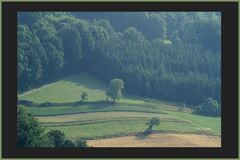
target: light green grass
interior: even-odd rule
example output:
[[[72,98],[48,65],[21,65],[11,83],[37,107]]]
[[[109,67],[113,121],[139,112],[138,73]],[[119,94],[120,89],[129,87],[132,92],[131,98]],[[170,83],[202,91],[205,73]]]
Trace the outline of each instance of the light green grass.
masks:
[[[213,133],[217,135],[221,135],[221,119],[216,117],[208,117],[191,114],[192,110],[187,108],[183,110],[189,113],[178,112],[179,106],[173,103],[168,103],[152,100],[145,100],[139,97],[127,96],[126,95],[116,104],[105,104],[97,103],[74,106],[69,105],[52,107],[25,107],[29,112],[38,117],[41,123],[45,125],[49,125],[46,130],[55,129],[63,131],[68,138],[75,138],[79,137],[88,138],[92,138],[101,136],[105,136],[123,134],[127,134],[133,132],[140,132],[145,130],[147,126],[144,124],[152,117],[160,117],[161,124],[153,129],[165,132],[176,132],[181,133],[185,132],[192,133],[197,133],[198,129],[210,128]],[[80,96],[83,91],[87,92],[89,102],[101,101],[106,99],[105,91],[108,86],[94,77],[86,73],[81,73],[44,86],[40,88],[29,91],[19,96],[20,99],[26,99],[31,100],[37,103],[47,102],[45,101],[64,103],[71,102],[75,102],[80,100]]]
[[[99,120],[107,119],[112,118],[117,118],[122,117],[120,118],[145,117],[152,117],[167,118],[171,118],[170,116],[166,114],[149,113],[139,112],[141,113],[135,112],[125,112],[119,111],[121,112],[96,112],[92,113],[76,114],[67,115],[55,116],[40,116],[36,118],[38,118],[40,122],[65,122],[80,121]]]
[[[105,106],[91,105],[85,105],[70,107],[72,106],[66,106],[48,107],[23,107],[25,108],[31,113],[34,115],[42,116],[51,115],[59,115],[79,113],[88,112],[94,112],[113,111],[130,111],[139,112],[158,113],[164,113],[160,110],[154,109],[145,107],[129,105],[125,105],[118,104],[114,105]]]
[[[48,130],[53,129],[57,129],[63,131],[67,137],[72,138],[82,137],[83,138],[90,138],[102,136],[111,135],[125,134],[133,132],[140,132],[145,131],[146,127],[145,123],[148,121],[141,119],[135,120],[126,118],[126,121],[122,120],[121,121],[117,120],[107,121],[103,123],[100,122],[95,124],[95,121],[93,124],[81,125],[75,125],[77,124],[66,126],[66,125],[55,127],[47,127]],[[183,113],[167,111],[169,114],[164,117],[166,120],[174,118],[178,120],[173,122],[169,121],[161,121],[160,125],[154,127],[154,130],[166,132],[189,133],[198,133],[198,128],[210,128],[214,135],[221,135],[221,127],[220,118],[209,117],[187,114],[189,113]],[[70,120],[82,120],[85,119],[85,121],[92,119],[90,118],[82,117],[82,119],[80,117],[76,117]],[[114,117],[114,115],[119,116],[124,116],[116,112],[112,112],[112,116],[109,117]],[[143,113],[140,114],[148,119],[152,116],[149,117]],[[94,117],[93,119],[101,117],[101,113],[96,113],[100,115]],[[52,118],[51,121],[59,122],[59,119],[54,120]],[[126,113],[126,116],[130,116],[132,113]],[[153,114],[151,115],[155,117],[157,115]],[[133,113],[137,117],[137,113]],[[189,121],[191,123],[184,123]],[[184,124],[180,121],[183,120]]]
[[[106,88],[106,84],[105,84],[98,80],[94,77],[86,73],[82,73],[80,74],[74,75],[54,83],[49,84],[37,89],[21,94],[23,95],[19,95],[20,100],[21,99],[27,99],[35,102],[38,103],[47,102],[45,101],[54,102],[75,102],[80,100],[81,95],[83,91],[88,93],[88,101],[96,101],[105,99],[106,97],[104,89]]]
[[[180,118],[184,120],[190,121],[199,128],[209,128],[217,135],[221,135],[221,118],[219,117],[211,117],[196,115],[185,113],[178,112],[164,111],[166,112],[173,117],[178,118]]]
[[[153,117],[118,117],[116,118],[111,118],[97,119],[93,119],[81,121],[75,121],[57,122],[41,122],[39,123],[43,126],[50,127],[60,126],[61,127],[66,126],[81,125],[85,125],[101,123],[118,122],[124,122],[124,124],[127,120],[128,122],[132,121],[136,121],[143,120],[147,122],[148,121]],[[161,117],[159,118],[161,122],[170,122],[179,123],[184,124],[182,123],[187,123],[191,124],[191,122],[179,120],[177,119],[165,118]]]
[[[75,102],[79,101],[82,93],[85,92],[88,94],[88,101],[91,102],[105,100],[106,96],[105,92],[107,88],[107,84],[104,83],[93,76],[87,73],[81,73],[66,78],[56,82],[48,84],[36,89],[31,90],[20,95],[19,94],[19,99],[25,99],[30,100],[36,103],[50,102],[63,103],[71,102]],[[135,104],[144,104],[145,102],[132,96],[128,96],[124,95],[120,101],[120,103],[126,103],[134,105]]]

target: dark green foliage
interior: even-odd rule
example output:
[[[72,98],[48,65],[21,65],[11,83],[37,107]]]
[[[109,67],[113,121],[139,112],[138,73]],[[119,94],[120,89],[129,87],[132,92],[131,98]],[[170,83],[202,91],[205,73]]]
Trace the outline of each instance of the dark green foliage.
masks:
[[[45,103],[38,104],[35,106],[48,107],[54,105],[50,102],[43,102]]]
[[[120,100],[120,99],[122,95],[121,91],[122,91],[123,88],[124,90],[124,83],[122,79],[114,78],[116,79],[112,79],[109,86],[108,90],[106,92],[107,97],[108,95],[107,99],[111,98],[115,103],[117,101],[115,100]]]
[[[88,94],[85,92],[84,91],[81,95],[81,99],[83,102],[87,101]]]
[[[86,141],[87,140],[80,139],[74,142],[74,141],[66,139],[64,133],[58,130],[52,130],[48,132],[47,135],[50,141],[54,148],[55,147],[67,147],[65,148],[70,147],[88,147]]]
[[[36,119],[29,113],[20,106],[18,106],[17,111],[17,146],[20,147],[46,147],[51,146],[51,144],[48,138],[44,133],[44,128],[41,127]]]
[[[76,147],[88,147],[87,144],[86,140],[82,139],[80,139],[76,141]]]
[[[81,38],[80,34],[76,28],[66,25],[64,27],[59,30],[59,35],[63,42],[64,54],[68,56],[64,56],[64,64],[66,69],[70,70],[74,70],[78,69],[79,63],[82,57],[81,39]]]
[[[30,106],[34,106],[34,102],[29,100],[22,100],[18,99],[18,105]]]
[[[38,21],[33,25],[33,29],[36,34],[39,38],[42,45],[44,48],[45,52],[46,53],[41,55],[41,61],[44,74],[44,76],[52,78],[63,66],[64,63],[63,58],[64,56],[62,42],[57,35],[57,32],[54,26],[49,22],[44,19],[40,21]]]
[[[210,116],[221,116],[221,106],[222,105],[218,104],[218,102],[210,97],[205,100],[204,101],[201,105],[196,108],[196,113],[199,114]]]
[[[27,13],[19,13],[18,26],[18,91],[21,92],[32,88],[38,85],[58,77],[83,71],[88,71],[98,78],[106,82],[110,80],[114,77],[119,77],[125,82],[125,91],[134,95],[186,103],[186,104],[197,105],[201,104],[206,98],[211,97],[220,103],[221,97],[221,49],[220,45],[221,39],[221,23],[219,13],[213,12],[140,12],[133,13],[129,12],[120,13],[92,12],[83,12],[67,13],[57,12]]]
[[[157,13],[135,12],[122,12],[124,13],[113,12],[110,14],[106,12],[98,12],[97,14],[93,12],[74,12],[73,14],[77,17],[81,18],[83,17],[89,19],[105,19],[109,20],[112,26],[118,31],[122,32],[127,28],[130,26],[136,28],[143,33],[148,38],[157,38],[155,37],[165,38],[165,37],[167,33],[167,24],[165,20],[166,16],[165,17],[165,13]]]
[[[216,51],[216,52],[220,52],[221,46],[221,29],[220,24],[221,22],[219,18],[220,17],[215,14],[211,14],[207,15],[203,13],[199,12],[194,14],[193,15],[194,20],[191,21],[185,24],[179,31],[180,35],[184,41],[191,43],[202,44],[206,49],[210,49]]]
[[[70,140],[65,140],[62,146],[62,147],[69,148],[76,147],[76,146],[75,142],[74,142]]]
[[[45,128],[42,127],[34,117],[34,116],[29,113],[24,109],[20,106],[18,106],[17,111],[17,146],[20,147],[87,147],[86,141],[82,139],[79,139],[76,143],[70,140],[66,140],[65,138],[65,134],[62,132],[58,130],[52,130],[47,133],[45,133]]]
[[[53,147],[62,147],[64,143],[65,138],[65,134],[62,132],[58,130],[52,130],[47,133],[47,134],[50,141],[53,145]]]
[[[17,89],[21,90],[21,88],[29,88],[34,85],[35,82],[40,80],[40,79],[42,75],[42,68],[41,64],[40,55],[44,54],[44,51],[42,46],[36,34],[32,33],[28,26],[22,25],[18,25],[18,49],[17,47],[18,55],[18,76],[17,74],[18,79],[18,83],[22,85]]]
[[[19,12],[17,16],[18,20],[18,23],[27,25],[31,27],[34,23],[42,18],[43,14],[42,12],[32,12],[30,15],[29,12]]]
[[[151,119],[151,120],[145,124],[149,127],[146,129],[147,134],[148,133],[151,133],[152,131],[153,126],[158,126],[160,123],[160,121],[158,117],[154,117],[152,118]]]

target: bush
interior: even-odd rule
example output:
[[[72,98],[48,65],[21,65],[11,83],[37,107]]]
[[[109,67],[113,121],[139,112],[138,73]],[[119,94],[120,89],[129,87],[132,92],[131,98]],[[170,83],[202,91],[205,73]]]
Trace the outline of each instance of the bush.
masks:
[[[85,92],[84,91],[81,95],[81,101],[83,102],[87,101],[88,97],[88,94]]]
[[[79,147],[88,147],[87,144],[86,140],[82,139],[80,139],[76,141],[76,146]]]
[[[46,102],[38,104],[38,106],[44,107],[48,107],[52,105],[52,103],[50,102]]]
[[[18,100],[18,105],[31,106],[29,107],[34,106],[34,102],[29,100]]]
[[[62,146],[63,147],[76,147],[76,145],[73,141],[69,140],[65,140]]]
[[[152,129],[154,125],[157,126],[160,124],[160,119],[158,117],[155,117],[151,118],[149,122],[146,123],[146,124],[148,127],[144,133],[145,134],[150,134],[152,131]]]
[[[63,143],[64,143],[65,135],[64,133],[58,130],[52,130],[47,133],[49,139],[53,146],[54,147],[62,147]]]
[[[216,100],[215,100],[210,97],[204,101],[201,105],[196,108],[195,113],[204,115],[209,116],[220,116],[221,114],[221,107]]]
[[[212,135],[214,134],[213,131],[209,128],[197,128],[197,133],[199,134]]]

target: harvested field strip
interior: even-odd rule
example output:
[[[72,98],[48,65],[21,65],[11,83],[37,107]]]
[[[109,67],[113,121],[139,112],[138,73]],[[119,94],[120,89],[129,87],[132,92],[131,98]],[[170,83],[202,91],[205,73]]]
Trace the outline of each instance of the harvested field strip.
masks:
[[[94,147],[221,147],[221,138],[216,136],[197,135],[195,134],[152,134],[148,136],[143,138],[142,137],[134,136],[129,136],[114,138],[103,139],[95,140],[88,140],[88,145]]]

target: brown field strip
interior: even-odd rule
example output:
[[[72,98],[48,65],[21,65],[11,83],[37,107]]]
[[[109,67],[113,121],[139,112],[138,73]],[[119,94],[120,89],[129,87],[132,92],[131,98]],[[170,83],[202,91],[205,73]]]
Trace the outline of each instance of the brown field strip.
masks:
[[[89,146],[96,147],[221,147],[221,138],[216,136],[199,135],[195,134],[159,134],[155,133],[157,134],[152,134],[146,137],[129,136],[113,138],[102,139],[94,140],[88,140],[87,142]]]

